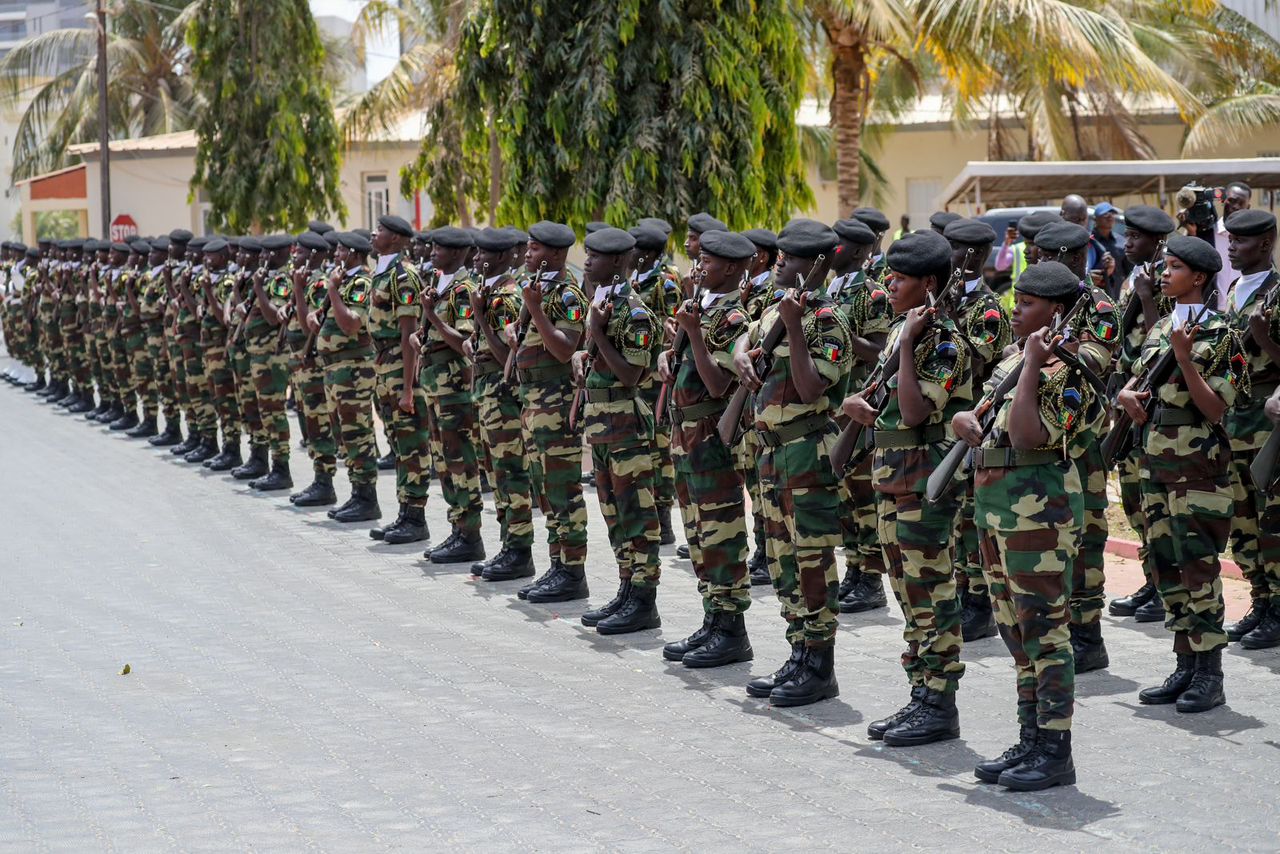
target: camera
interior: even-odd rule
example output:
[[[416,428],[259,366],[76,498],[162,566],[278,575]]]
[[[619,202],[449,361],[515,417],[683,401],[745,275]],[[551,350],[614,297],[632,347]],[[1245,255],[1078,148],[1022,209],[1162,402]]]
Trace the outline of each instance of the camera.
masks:
[[[1221,189],[1201,186],[1193,183],[1183,187],[1177,192],[1175,199],[1178,209],[1178,218],[1182,223],[1196,226],[1197,235],[1212,234],[1216,227],[1217,215],[1215,204],[1221,194]]]

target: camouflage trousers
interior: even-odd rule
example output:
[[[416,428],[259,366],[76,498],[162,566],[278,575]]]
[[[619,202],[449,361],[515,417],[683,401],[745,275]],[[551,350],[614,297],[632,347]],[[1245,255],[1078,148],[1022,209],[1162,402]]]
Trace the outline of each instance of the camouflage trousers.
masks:
[[[1070,730],[1073,712],[1075,665],[1070,633],[1069,601],[1073,563],[1078,547],[1078,525],[1027,531],[981,530],[980,546],[989,581],[997,628],[1015,662],[1019,724],[1051,730]]]
[[[687,541],[705,613],[741,613],[751,606],[750,580],[746,564],[748,554],[743,476],[736,464],[739,458],[737,450],[730,452],[712,429],[710,439],[688,450],[673,446],[676,475],[675,487],[686,529],[694,531]]]
[[[137,389],[133,381],[131,368],[132,358],[127,342],[125,329],[122,322],[109,337],[110,344],[112,351],[112,363],[116,387],[122,403],[127,411],[136,409],[137,401]]]
[[[596,443],[590,445],[598,501],[622,581],[630,580],[634,586],[658,586],[662,567],[659,555],[660,533],[653,488],[655,480],[653,447],[650,441],[642,440],[620,444]]]
[[[210,396],[222,430],[223,443],[239,445],[242,429],[235,377],[230,361],[224,331],[222,335],[206,339],[203,345],[204,366]]]
[[[193,422],[187,390],[185,366],[176,328],[171,324],[165,324],[165,347],[168,354],[170,387],[178,409],[186,416],[188,429],[191,429]]]
[[[177,398],[174,393],[168,351],[165,343],[162,320],[149,322],[145,325],[146,349],[153,379],[153,384],[158,406],[164,417],[166,424],[176,424],[180,417]]]
[[[537,495],[548,530],[549,553],[552,559],[559,557],[565,566],[578,568],[585,564],[587,549],[587,517],[582,487],[582,428],[570,429],[568,419],[572,396],[566,368],[565,380],[520,384],[522,430],[530,473],[530,487]]]
[[[480,491],[479,458],[474,440],[477,416],[477,411],[473,396],[465,395],[427,396],[427,424],[431,440],[431,449],[435,470],[441,484],[441,493],[448,507],[447,517],[453,529],[470,534],[479,531],[483,505]]]
[[[751,505],[751,539],[756,552],[763,555],[765,550],[763,503],[758,465],[758,459],[760,450],[759,437],[754,429],[747,429],[734,449],[735,467],[740,475]],[[689,525],[685,524],[687,534]]]
[[[1231,523],[1230,540],[1233,556],[1250,586],[1252,599],[1270,599],[1274,597],[1280,602],[1280,495],[1267,496],[1259,493],[1252,479],[1249,469],[1256,451],[1244,451],[1233,454],[1231,478],[1235,499]]]
[[[91,322],[85,334],[86,351],[92,378],[100,397],[105,400],[115,400],[114,381],[110,371],[110,354],[103,334],[100,329],[101,319]],[[58,340],[56,345],[50,349],[51,367],[55,366],[60,374],[67,370],[67,355],[62,346],[64,342]]]
[[[669,512],[676,502],[675,481],[675,471],[673,462],[671,425],[666,422],[658,423],[655,417],[655,432],[652,448],[655,477],[654,495],[658,513]],[[648,405],[650,411],[657,414],[657,400],[661,391],[661,385],[655,381],[640,388],[640,396]]]
[[[140,324],[135,326],[131,325],[122,328],[122,336],[128,359],[131,386],[141,403],[141,407],[145,418],[151,418],[156,415],[158,400],[155,390],[153,370],[144,330]]]
[[[96,324],[94,338],[97,361],[97,379],[101,389],[106,389],[105,394],[111,401],[121,401],[122,391],[118,384],[114,361],[114,348],[107,330],[107,319],[99,319]],[[64,374],[69,371],[68,355],[64,347],[59,354],[60,369]]]
[[[1142,487],[1137,456],[1132,455],[1117,461],[1118,480],[1122,507],[1129,525],[1139,538],[1138,559],[1142,566],[1146,580],[1154,585],[1156,580],[1146,536],[1146,518],[1142,503]]]
[[[320,367],[315,361],[305,358],[299,351],[291,351],[290,372],[293,379],[299,420],[314,473],[331,477],[336,473],[338,446],[334,423],[336,410],[334,396],[339,388],[345,391],[358,384],[361,388],[358,393],[347,397],[360,399],[364,406],[363,425],[372,430],[371,406],[373,394],[373,368],[370,360],[346,360],[334,363],[334,378],[329,380],[330,368]],[[355,413],[348,413],[354,436],[359,440],[361,425]],[[367,388],[363,388],[365,367],[368,374]],[[351,483],[365,483],[370,481],[353,478]],[[329,386],[336,383],[335,390],[331,391]]]
[[[1224,605],[1219,556],[1225,550],[1230,530],[1234,493],[1228,476],[1219,481],[1169,484],[1143,480],[1143,505],[1147,520],[1147,538],[1156,574],[1157,587],[1167,613],[1165,626],[1175,633],[1174,652],[1212,652],[1226,646],[1227,638],[1224,629]]]
[[[85,339],[79,327],[75,323],[73,318],[71,323],[60,325],[60,334],[66,356],[66,368],[68,377],[72,379],[78,390],[84,392],[90,392],[92,384],[92,372],[90,368],[85,350]]]
[[[526,549],[531,546],[533,537],[532,508],[529,474],[526,462],[524,441],[521,429],[521,405],[513,384],[504,382],[499,372],[476,376],[475,383],[480,433],[490,461],[491,483],[503,543],[509,547]]]
[[[1107,472],[1102,456],[1100,443],[1093,443],[1076,461],[1084,493],[1084,517],[1080,543],[1072,575],[1072,588],[1070,600],[1071,624],[1079,626],[1099,623],[1105,602],[1105,550],[1109,534],[1109,526],[1105,513],[1109,505],[1107,490]]]
[[[178,338],[181,354],[188,407],[187,411],[189,428],[202,435],[217,438],[217,417],[205,370],[203,350],[199,340],[200,330],[198,322],[190,322],[179,327]]]
[[[842,508],[830,462],[830,452],[838,432],[833,422],[825,430],[799,438],[776,447],[763,447],[759,462],[768,567],[786,625],[786,641],[811,647],[827,647],[834,644],[839,610],[838,594],[839,576],[834,550],[842,543],[840,517]]]
[[[325,366],[321,384],[324,401],[311,400],[312,385],[307,367],[300,383],[307,398],[306,413],[311,437],[308,448],[312,454],[316,472],[320,474],[322,463],[330,466],[325,473],[332,474],[335,467],[333,460],[337,447],[330,414],[336,417],[349,480],[353,486],[371,484],[377,480],[377,456],[372,411],[376,382],[376,373],[372,359],[346,359]],[[326,462],[321,459],[326,452],[330,455]]]
[[[943,692],[954,691],[964,672],[964,665],[961,661],[961,610],[954,579],[952,541],[960,498],[950,491],[936,503],[925,502],[921,494],[890,495],[878,492],[879,532],[892,589],[904,615],[905,623],[903,634],[907,647],[900,658],[911,685]]]
[[[53,376],[59,376],[63,367],[60,349],[62,345],[60,329],[51,311],[42,307],[39,315],[40,343],[40,348],[44,361],[42,368],[47,368]]]
[[[407,413],[400,409],[398,403],[405,385],[404,368],[400,345],[397,343],[379,354],[375,363],[375,394],[383,417],[387,438],[396,457],[396,487],[398,504],[422,508],[426,503],[432,468],[427,399],[420,386],[415,385],[412,398],[415,411]]]
[[[241,417],[242,429],[248,433],[251,447],[267,447],[270,440],[263,423],[253,382],[252,359],[243,340],[237,341],[232,340],[228,345],[229,360],[235,381],[238,406]]]
[[[878,530],[876,493],[873,488],[870,471],[871,461],[869,454],[855,470],[839,481],[840,499],[842,504],[841,525],[846,567],[869,576],[879,577],[885,573],[885,563]]]
[[[975,521],[975,509],[972,478],[965,480],[961,491],[957,515],[955,537],[955,550],[956,554],[955,577],[958,594],[987,595],[987,583],[983,569],[983,559],[980,546],[980,533]]]
[[[287,462],[291,456],[290,427],[286,405],[286,395],[289,385],[288,356],[274,349],[254,349],[250,353],[250,370],[252,379],[253,393],[267,446],[274,462]]]

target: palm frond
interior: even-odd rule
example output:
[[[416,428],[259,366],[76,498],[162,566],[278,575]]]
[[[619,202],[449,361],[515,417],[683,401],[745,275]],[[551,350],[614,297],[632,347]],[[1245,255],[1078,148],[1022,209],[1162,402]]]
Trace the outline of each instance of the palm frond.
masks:
[[[1204,154],[1224,145],[1236,143],[1258,132],[1280,130],[1280,87],[1259,85],[1258,91],[1242,94],[1224,99],[1208,108],[1191,127],[1183,144],[1183,155]]]

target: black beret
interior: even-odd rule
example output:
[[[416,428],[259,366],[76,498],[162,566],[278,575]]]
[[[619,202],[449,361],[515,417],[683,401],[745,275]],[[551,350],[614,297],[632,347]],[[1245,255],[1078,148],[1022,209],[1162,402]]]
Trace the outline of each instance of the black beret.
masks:
[[[181,244],[185,244],[191,241],[193,236],[191,231],[179,228],[171,231],[168,236],[171,243]]]
[[[688,218],[688,229],[699,234],[714,230],[728,231],[728,225],[705,212],[699,212]]]
[[[298,244],[307,249],[315,251],[327,251],[329,248],[329,244],[324,235],[330,232],[325,232],[307,231],[298,236],[297,240]]]
[[[1138,205],[1126,209],[1124,213],[1124,221],[1127,227],[1158,236],[1166,235],[1175,230],[1176,226],[1175,220],[1164,211],[1155,207],[1143,205]]]
[[[430,243],[432,239],[430,230],[424,230],[422,231],[415,231],[413,240],[424,243]]]
[[[19,241],[14,241],[10,243],[10,248],[20,253],[27,253],[28,248],[25,244]]]
[[[362,228],[351,229],[351,233],[357,234],[361,236],[371,240],[372,236],[372,231],[368,229]]]
[[[944,229],[943,235],[947,240],[969,245],[980,245],[994,242],[996,238],[994,230],[984,222],[974,219],[961,218],[948,223]]]
[[[952,248],[948,240],[933,230],[921,230],[904,235],[890,245],[885,256],[886,266],[891,270],[904,275],[917,277],[937,273],[943,269],[949,269],[951,264]]]
[[[1226,228],[1228,232],[1237,236],[1245,237],[1262,235],[1277,228],[1277,221],[1274,215],[1260,209],[1244,209],[1231,214],[1226,221]]]
[[[109,249],[110,244],[105,241],[101,241],[95,238],[85,240],[81,247],[84,251],[93,252],[105,251]]]
[[[92,244],[96,244],[96,239],[84,239],[74,238],[64,241],[63,248],[73,250],[79,250],[88,248]]]
[[[838,241],[836,233],[829,227],[812,219],[798,218],[788,222],[779,234],[777,241],[778,249],[789,255],[807,258],[812,258],[822,254],[830,253]]]
[[[510,234],[517,244],[522,243],[528,243],[530,239],[530,235],[526,232],[514,226],[507,226],[502,229]]]
[[[0,243],[0,248],[6,249],[6,250],[15,248],[13,241],[6,240],[1,242]]]
[[[1049,223],[1039,231],[1034,239],[1035,244],[1040,250],[1049,252],[1075,251],[1083,248],[1088,243],[1089,233],[1083,226],[1064,221]]]
[[[167,252],[169,248],[169,238],[163,235],[158,237],[153,238],[149,241],[152,251]]]
[[[1026,268],[1015,283],[1015,291],[1048,299],[1058,299],[1079,293],[1081,286],[1079,278],[1067,266],[1055,261],[1044,261]]]
[[[742,234],[758,247],[774,252],[777,248],[777,237],[776,233],[768,229],[760,228],[753,228],[742,232]]]
[[[1029,213],[1020,218],[1017,222],[1017,229],[1020,235],[1026,240],[1033,241],[1038,232],[1049,224],[1063,221],[1058,212],[1042,210]]]
[[[960,214],[946,211],[939,211],[932,214],[929,218],[929,223],[932,228],[941,231],[945,229],[947,225],[956,220],[963,218]]]
[[[558,223],[549,222],[544,220],[534,224],[529,230],[531,240],[552,248],[567,248],[573,246],[576,241],[576,235],[568,226]]]
[[[230,247],[226,239],[218,238],[209,241],[204,245],[203,250],[206,253],[216,253],[224,251]]]
[[[264,248],[263,243],[260,239],[249,236],[240,238],[240,249],[252,253],[260,253]]]
[[[281,234],[275,234],[264,237],[261,242],[263,247],[266,251],[272,252],[291,247],[294,243],[294,239],[291,235]]]
[[[630,229],[629,233],[635,240],[635,246],[642,251],[659,251],[665,248],[669,237],[655,226],[639,225]]]
[[[202,250],[203,246],[208,243],[210,238],[203,236],[195,236],[188,244],[188,248],[197,251]]]
[[[620,255],[631,251],[636,245],[636,239],[627,231],[607,226],[588,234],[584,242],[585,248],[593,252],[610,255]]]
[[[637,221],[637,226],[642,226],[655,227],[669,238],[673,230],[672,225],[665,219],[654,217],[644,217]]]
[[[151,250],[151,245],[145,240],[141,239],[137,239],[130,242],[129,246],[131,251],[136,254],[143,255],[148,254]]]
[[[323,235],[334,230],[334,227],[326,222],[317,220],[313,220],[308,223],[308,229],[316,234]]]
[[[110,244],[110,249],[119,252],[126,254],[130,252],[130,248],[128,244],[123,242],[115,242]]]
[[[593,221],[586,223],[585,228],[586,233],[589,234],[611,227],[608,223],[600,221]]]
[[[343,232],[338,235],[339,243],[349,249],[368,254],[372,249],[372,245],[370,240],[366,237],[354,231],[350,232]]]
[[[489,227],[482,230],[475,238],[475,245],[481,250],[491,252],[505,252],[513,248],[518,242],[515,236],[508,230]]]
[[[840,220],[833,224],[833,228],[840,239],[857,245],[869,245],[875,242],[876,235],[871,226],[856,218]]]
[[[450,226],[445,226],[432,231],[433,243],[444,248],[467,248],[475,245],[475,240],[470,232],[461,228]]]
[[[1182,235],[1172,235],[1166,245],[1166,252],[1180,259],[1195,271],[1213,274],[1220,272],[1223,266],[1221,257],[1214,245],[1200,238]]]
[[[334,230],[326,233],[322,236],[329,248],[336,248],[339,244],[338,232]]]
[[[755,254],[756,248],[755,244],[743,234],[717,230],[713,230],[700,235],[700,251],[732,261],[749,259]]]
[[[414,229],[406,220],[399,216],[387,214],[379,217],[378,222],[379,226],[395,234],[406,237],[412,237],[414,234]]]
[[[881,234],[889,229],[890,223],[886,215],[875,207],[858,207],[852,213],[850,217],[868,226],[875,234]]]
[[[27,258],[35,259],[39,259],[41,257],[41,253],[37,248],[31,247],[32,248],[27,248],[25,254]]]

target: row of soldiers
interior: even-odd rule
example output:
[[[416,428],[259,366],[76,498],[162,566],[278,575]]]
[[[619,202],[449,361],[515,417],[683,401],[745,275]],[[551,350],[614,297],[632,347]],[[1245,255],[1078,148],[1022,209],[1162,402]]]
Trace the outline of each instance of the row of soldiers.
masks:
[[[352,498],[329,514],[340,522],[378,519],[373,412],[381,417],[396,460],[398,518],[370,534],[393,544],[428,539],[423,511],[430,472],[439,477],[452,532],[428,559],[467,562],[487,582],[533,577],[533,501],[546,516],[550,569],[516,594],[534,604],[587,598],[582,455],[585,441],[621,582],[613,598],[580,618],[604,635],[658,628],[659,545],[669,537],[669,503],[677,499],[704,609],[703,625],[663,653],[691,668],[752,660],[743,613],[751,605],[750,539],[778,598],[791,655],[773,674],[751,681],[746,692],[783,707],[837,696],[834,650],[838,613],[884,607],[884,574],[904,614],[906,706],[869,726],[869,736],[896,747],[958,737],[963,642],[1000,632],[1016,663],[1018,743],[974,773],[1019,791],[1075,782],[1069,739],[1076,673],[1108,666],[1101,628],[1108,469],[1118,466],[1125,510],[1142,539],[1148,586],[1130,599],[1135,609],[1157,599],[1174,634],[1175,672],[1139,699],[1201,712],[1224,702],[1220,653],[1226,642],[1218,559],[1228,539],[1255,592],[1255,610],[1229,633],[1255,648],[1280,643],[1278,501],[1248,471],[1276,416],[1276,329],[1275,218],[1261,211],[1237,211],[1227,222],[1236,270],[1225,314],[1204,307],[1222,262],[1207,241],[1180,235],[1164,211],[1142,206],[1126,211],[1126,255],[1135,269],[1118,305],[1086,279],[1088,231],[1053,214],[1033,213],[1018,222],[1028,264],[1015,283],[1012,314],[981,279],[996,234],[982,222],[944,214],[881,250],[888,219],[867,207],[832,225],[797,218],[780,231],[733,232],[705,212],[689,218],[684,250],[696,265],[683,277],[668,262],[671,226],[651,218],[627,230],[590,223],[580,275],[567,262],[578,236],[565,225],[416,232],[400,217],[383,217],[373,234],[336,233],[319,223],[300,236],[202,240],[184,232],[118,244],[68,242],[19,259],[20,247],[5,248],[6,338],[15,354],[50,375],[49,395],[158,445],[186,439],[174,449],[267,490],[292,487],[285,394],[292,384],[315,477],[292,501],[301,507],[335,504],[336,453],[344,453]],[[479,535],[481,469],[492,484],[503,546],[486,561]],[[250,459],[240,459],[241,431],[249,433]]]

